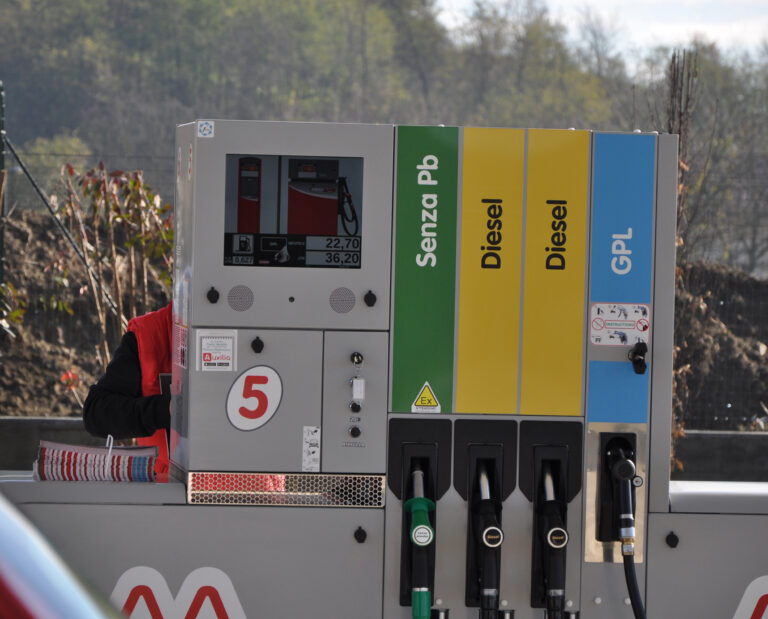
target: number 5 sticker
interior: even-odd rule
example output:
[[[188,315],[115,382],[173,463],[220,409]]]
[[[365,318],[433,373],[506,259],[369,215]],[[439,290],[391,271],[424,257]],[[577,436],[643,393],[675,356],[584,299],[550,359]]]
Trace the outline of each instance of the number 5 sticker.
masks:
[[[246,431],[257,429],[268,422],[276,411],[280,403],[282,395],[282,383],[280,377],[275,370],[267,366],[255,366],[245,371],[235,380],[227,396],[227,414],[230,421],[236,428]]]

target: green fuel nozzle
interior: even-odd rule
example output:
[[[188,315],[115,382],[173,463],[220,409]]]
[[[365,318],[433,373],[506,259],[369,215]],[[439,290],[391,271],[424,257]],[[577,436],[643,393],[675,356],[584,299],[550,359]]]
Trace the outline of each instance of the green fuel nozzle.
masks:
[[[404,503],[404,510],[411,514],[411,521],[409,537],[413,545],[412,550],[412,586],[411,593],[412,619],[430,619],[431,614],[432,598],[429,586],[429,571],[427,555],[427,548],[434,540],[435,534],[429,518],[429,512],[435,511],[435,503],[424,496],[424,472],[418,467],[411,472],[412,479],[413,497]]]
[[[411,513],[410,540],[416,545],[420,547],[427,547],[434,539],[434,530],[430,523],[429,516],[429,512],[434,511],[435,507],[434,502],[424,496],[410,498],[404,505],[405,511]]]

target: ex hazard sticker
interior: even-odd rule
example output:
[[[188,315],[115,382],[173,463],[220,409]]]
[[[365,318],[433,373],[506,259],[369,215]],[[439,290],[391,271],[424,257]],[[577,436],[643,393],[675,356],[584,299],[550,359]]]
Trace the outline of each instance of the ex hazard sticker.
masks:
[[[422,388],[413,403],[411,408],[411,412],[437,413],[441,413],[441,407],[433,390],[428,382],[425,382]]]

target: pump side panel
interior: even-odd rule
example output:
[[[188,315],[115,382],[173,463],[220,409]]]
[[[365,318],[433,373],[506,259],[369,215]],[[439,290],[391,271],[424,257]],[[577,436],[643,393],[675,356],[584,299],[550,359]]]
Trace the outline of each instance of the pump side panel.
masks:
[[[454,127],[397,127],[396,217],[392,373],[392,394],[391,411],[396,412],[410,412],[416,407],[424,407],[426,412],[452,412],[454,357],[458,148],[459,131]],[[423,390],[428,385],[431,395]]]
[[[647,617],[716,617],[740,619],[761,618],[765,616],[765,600],[759,600],[768,593],[768,567],[762,547],[768,535],[768,519],[762,515],[676,514],[652,514],[649,518],[648,550]],[[679,546],[670,548],[664,540],[672,530],[679,538]],[[757,579],[761,580],[748,590],[748,586]]]
[[[463,133],[463,158],[460,273],[459,286],[459,318],[457,360],[456,413],[517,413],[519,328],[523,219],[524,144],[525,132],[521,130],[466,128]]]
[[[194,136],[195,125],[191,123],[177,127],[176,134],[176,174],[174,220],[174,233],[175,255],[173,283],[173,324],[172,343],[173,357],[172,361],[171,456],[176,463],[186,467],[188,453],[180,449],[180,445],[187,445],[188,429],[187,418],[184,411],[189,394],[188,365],[188,352],[190,321],[190,309],[192,301],[192,240],[194,232],[193,194]]]
[[[188,613],[201,592],[209,591],[209,600],[220,598],[228,617],[299,617],[308,615],[321,618],[381,616],[384,512],[379,509],[305,509],[269,507],[60,504],[26,504],[18,507],[43,531],[65,560],[104,596],[111,597],[121,610],[132,590],[141,585],[149,586],[165,619],[180,619],[197,613]],[[368,534],[364,543],[358,543],[353,535],[359,526]],[[142,566],[126,577],[119,592],[115,586],[127,571]],[[137,612],[145,602],[136,603]]]
[[[208,330],[192,329],[190,337],[190,379],[187,421],[189,428],[188,449],[188,470],[203,471],[277,472],[302,472],[304,428],[319,428],[322,424],[323,333],[318,331],[224,329]],[[230,368],[214,371],[204,369],[204,359],[216,335],[234,335],[233,342],[236,364]],[[263,425],[252,427],[249,423],[259,409],[260,396],[258,392],[266,394],[268,406],[276,406],[274,413]],[[263,352],[256,354],[250,344],[258,336],[264,344]],[[249,383],[244,380],[246,374],[257,378]],[[266,384],[259,384],[260,375],[267,379]],[[272,385],[276,373],[280,383]]]
[[[526,239],[524,278],[523,326],[520,409],[521,414],[583,415],[582,397],[584,342],[584,300],[585,296],[590,134],[585,131],[528,130],[525,231]]]

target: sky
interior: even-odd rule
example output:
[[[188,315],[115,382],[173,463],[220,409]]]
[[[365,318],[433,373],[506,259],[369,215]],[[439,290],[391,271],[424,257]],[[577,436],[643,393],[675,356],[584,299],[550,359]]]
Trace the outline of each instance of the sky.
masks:
[[[756,51],[763,41],[768,41],[768,0],[540,0],[548,9],[550,15],[569,27],[569,31],[575,36],[586,7],[594,15],[600,16],[604,23],[614,25],[614,39],[617,51],[625,52],[647,49],[656,45],[682,46],[690,41],[693,35],[700,34],[707,40],[716,42],[722,50]],[[437,4],[442,8],[441,19],[447,26],[452,27],[462,22],[473,7],[473,0],[438,0]]]

